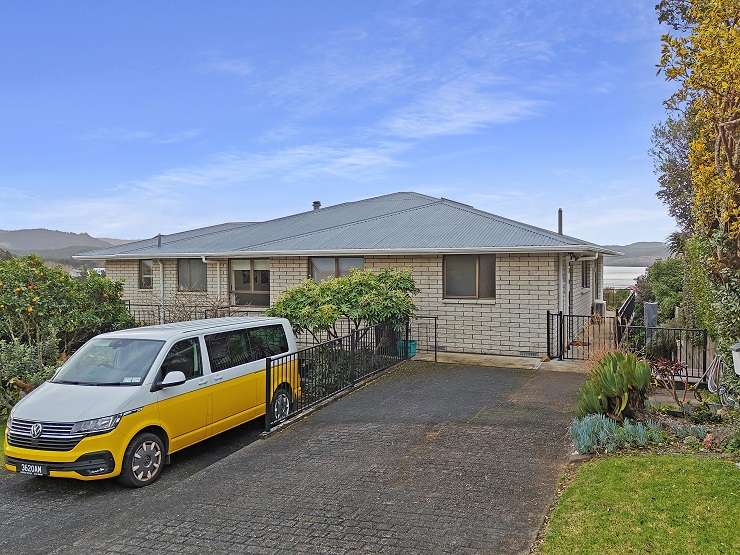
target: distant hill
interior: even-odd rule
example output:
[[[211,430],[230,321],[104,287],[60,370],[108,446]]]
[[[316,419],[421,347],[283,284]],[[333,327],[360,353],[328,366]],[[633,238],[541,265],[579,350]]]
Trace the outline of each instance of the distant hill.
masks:
[[[655,260],[668,258],[669,254],[665,243],[659,242],[638,242],[626,245],[606,245],[607,248],[623,253],[623,256],[606,256],[604,264],[608,266],[633,266],[646,267],[651,265]]]
[[[91,261],[84,262],[73,260],[72,256],[85,251],[117,245],[128,242],[128,240],[101,238],[97,238],[85,233],[76,233],[45,229],[21,229],[19,230],[0,230],[0,249],[19,256],[31,254],[36,254],[49,261],[61,263],[76,267],[91,265]]]

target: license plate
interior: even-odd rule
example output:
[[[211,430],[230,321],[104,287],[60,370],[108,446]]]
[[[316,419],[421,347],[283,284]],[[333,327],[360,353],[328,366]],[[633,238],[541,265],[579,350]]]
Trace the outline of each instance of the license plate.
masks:
[[[48,475],[48,467],[42,464],[28,463],[21,463],[16,467],[18,473],[27,475],[38,476],[44,476]]]

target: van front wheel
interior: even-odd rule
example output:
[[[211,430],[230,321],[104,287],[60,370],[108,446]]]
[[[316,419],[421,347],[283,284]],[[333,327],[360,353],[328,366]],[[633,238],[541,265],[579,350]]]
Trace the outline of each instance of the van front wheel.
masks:
[[[159,477],[165,465],[165,450],[164,443],[158,435],[151,433],[141,433],[132,440],[125,452],[122,465],[122,470],[119,480],[122,484],[128,487],[144,487],[156,481]]]

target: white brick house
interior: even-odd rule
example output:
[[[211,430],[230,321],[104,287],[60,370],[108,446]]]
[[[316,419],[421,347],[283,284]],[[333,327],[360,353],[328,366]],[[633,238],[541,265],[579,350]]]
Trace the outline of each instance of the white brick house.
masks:
[[[329,207],[264,222],[229,223],[131,243],[79,255],[87,259],[105,259],[107,275],[124,281],[124,297],[134,304],[178,303],[193,305],[216,306],[238,305],[263,310],[285,290],[310,277],[316,279],[342,274],[355,267],[409,269],[421,291],[416,299],[419,314],[438,317],[439,348],[446,351],[518,355],[546,353],[546,311],[562,311],[575,314],[590,314],[594,300],[602,296],[603,254],[616,254],[598,245],[507,219],[453,201],[412,193],[398,193]]]

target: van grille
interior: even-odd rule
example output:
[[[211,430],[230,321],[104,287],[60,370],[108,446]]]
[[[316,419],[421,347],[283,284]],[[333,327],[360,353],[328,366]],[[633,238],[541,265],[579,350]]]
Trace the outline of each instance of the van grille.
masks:
[[[12,446],[29,449],[52,451],[68,451],[74,449],[84,436],[80,434],[72,434],[73,423],[37,422],[33,421],[13,419],[8,430],[8,444]],[[31,430],[34,424],[40,424],[42,428],[41,435],[37,438],[32,437]]]

